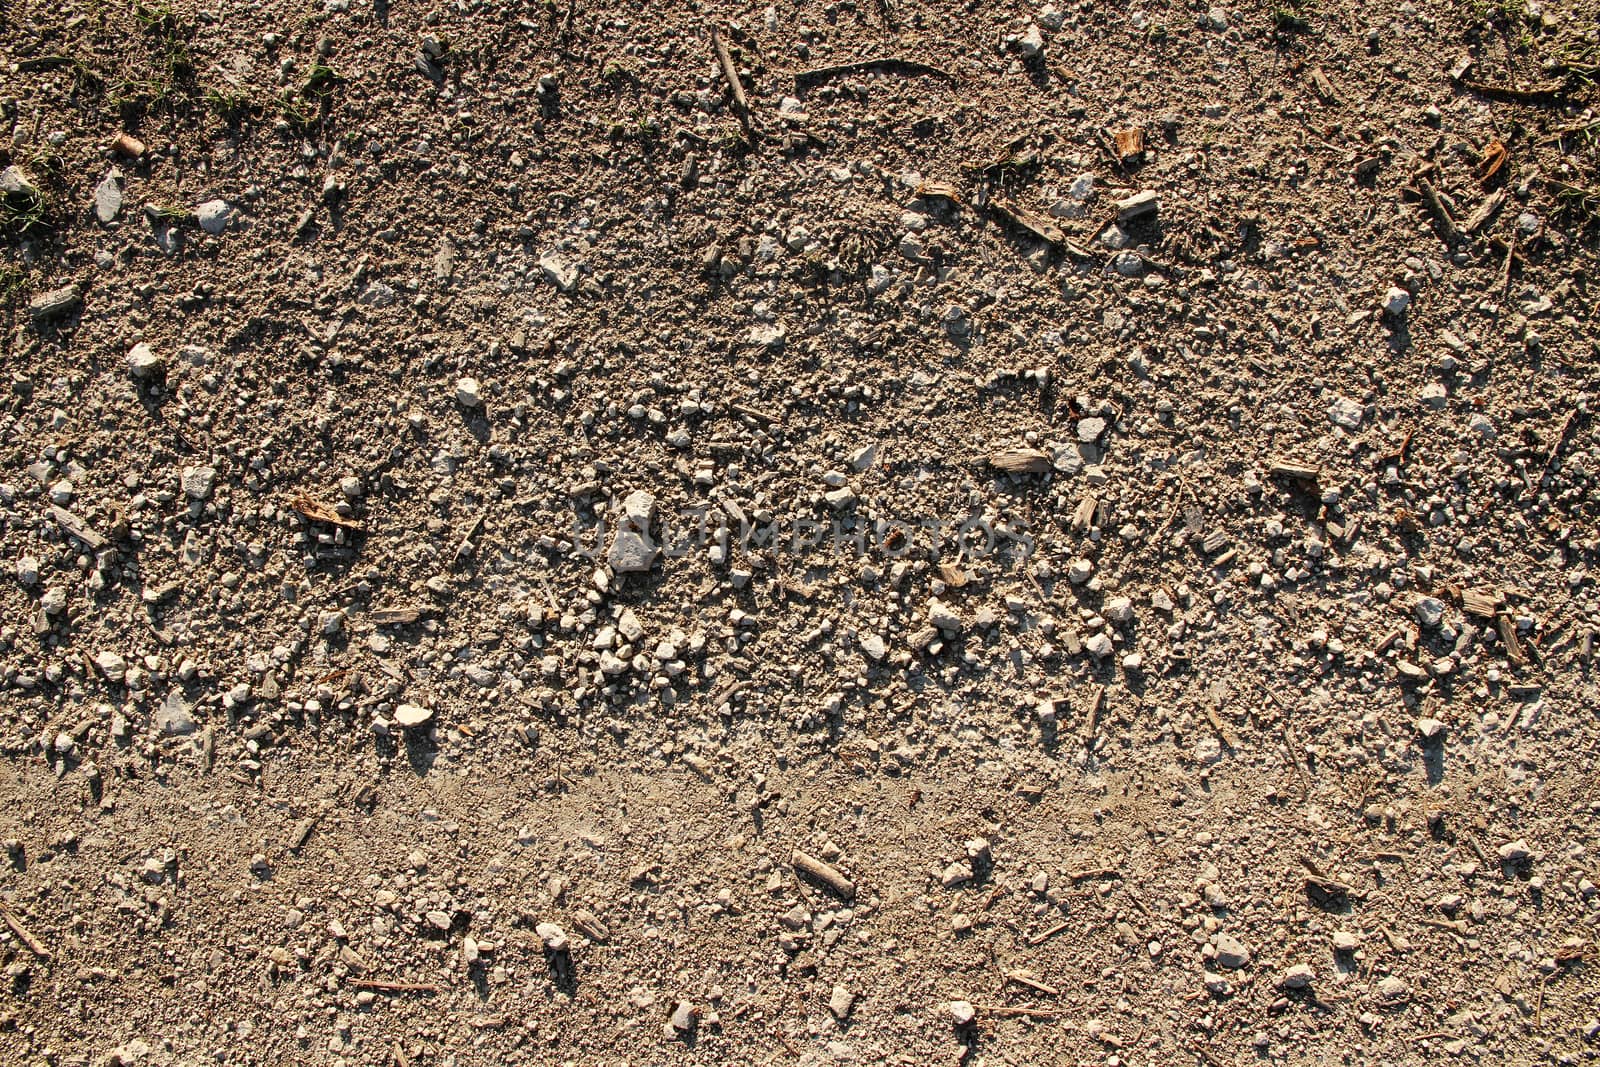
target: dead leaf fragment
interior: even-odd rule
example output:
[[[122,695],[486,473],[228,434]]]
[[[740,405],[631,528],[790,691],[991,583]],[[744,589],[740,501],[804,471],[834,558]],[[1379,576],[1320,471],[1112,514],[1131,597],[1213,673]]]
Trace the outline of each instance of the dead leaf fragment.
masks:
[[[290,501],[290,507],[303,517],[311,521],[325,523],[358,532],[364,530],[361,525],[340,515],[334,510],[300,493]]]
[[[1312,68],[1310,73],[1313,89],[1320,102],[1326,106],[1332,106],[1338,102],[1338,97],[1331,81],[1321,67],[1317,66]]]
[[[954,186],[943,182],[925,182],[919,184],[915,190],[914,196],[922,198],[937,197],[948,200],[958,206],[965,206],[958,189]]]
[[[415,623],[431,610],[427,607],[421,606],[397,606],[375,609],[371,612],[369,617],[373,624],[378,626],[393,625],[404,625]]]
[[[1509,157],[1509,151],[1506,145],[1499,139],[1495,139],[1486,147],[1479,171],[1478,180],[1485,188],[1504,166]]]
[[[1045,217],[1028,209],[1016,205],[995,201],[990,204],[991,211],[1005,220],[1028,231],[1036,237],[1049,243],[1059,245],[1068,242],[1065,232]]]

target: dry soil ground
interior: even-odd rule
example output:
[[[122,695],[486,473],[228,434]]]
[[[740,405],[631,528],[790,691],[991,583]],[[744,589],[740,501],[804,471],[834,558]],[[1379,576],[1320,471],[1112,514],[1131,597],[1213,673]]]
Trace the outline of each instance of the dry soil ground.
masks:
[[[0,281],[6,394],[0,400],[0,1060],[8,1064],[918,1064],[1581,1063],[1600,1058],[1600,734],[1594,665],[1600,462],[1595,426],[1600,27],[1588,0],[1220,3],[699,3],[13,0],[0,13]]]

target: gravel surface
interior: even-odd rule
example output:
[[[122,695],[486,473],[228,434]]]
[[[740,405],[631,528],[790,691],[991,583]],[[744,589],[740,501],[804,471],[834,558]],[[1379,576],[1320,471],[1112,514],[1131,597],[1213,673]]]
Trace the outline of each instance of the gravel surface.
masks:
[[[10,1064],[906,1064],[1581,1063],[1600,1059],[1600,740],[1595,272],[1600,244],[1600,14],[1594,1],[1345,5],[996,4],[885,0],[788,5],[330,1],[218,7],[68,0],[0,11],[0,316],[7,372],[0,404],[0,1061]]]

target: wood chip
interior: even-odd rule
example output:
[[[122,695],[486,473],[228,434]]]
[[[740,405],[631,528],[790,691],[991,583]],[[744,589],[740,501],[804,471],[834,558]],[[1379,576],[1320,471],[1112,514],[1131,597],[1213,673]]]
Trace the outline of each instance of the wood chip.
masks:
[[[1081,739],[1085,745],[1089,744],[1092,740],[1104,702],[1106,689],[1104,685],[1096,685],[1091,693],[1086,710],[1081,733]]]
[[[1495,621],[1497,631],[1505,647],[1508,660],[1514,665],[1522,665],[1526,663],[1527,659],[1520,640],[1517,634],[1515,621],[1508,615],[1503,613],[1496,616]]]
[[[125,132],[119,132],[113,141],[112,148],[134,159],[142,157],[146,151],[145,143],[133,136]]]
[[[483,528],[487,512],[480,512],[469,524],[459,543],[452,559],[452,566],[458,566],[463,558],[468,555],[472,540]]]
[[[722,40],[717,27],[714,23],[711,27],[711,42],[720,68],[732,91],[733,103],[742,122],[748,127],[750,119],[750,113],[744,89],[726,44]]]
[[[1013,473],[1048,473],[1052,468],[1050,456],[1046,453],[1035,449],[1025,448],[1014,448],[992,454],[988,458],[989,465],[1000,470]]]
[[[835,894],[845,900],[852,900],[855,895],[855,884],[834,867],[798,850],[793,850],[791,857],[791,863],[797,874],[811,881],[822,884]]]
[[[1146,145],[1145,132],[1139,128],[1126,128],[1115,131],[1114,140],[1120,160],[1126,160],[1144,153]]]
[[[439,986],[427,983],[394,982],[374,980],[363,980],[352,983],[353,988],[367,991],[393,993],[415,992],[430,993],[436,994],[442,992]]]
[[[85,544],[92,550],[98,551],[110,543],[105,537],[88,526],[83,520],[73,513],[61,507],[53,505],[49,509],[50,516],[64,531]]]
[[[52,953],[42,942],[25,927],[9,906],[0,904],[0,916],[11,931],[39,959],[47,961],[52,958]]]
[[[1215,709],[1208,705],[1203,708],[1208,721],[1220,739],[1227,748],[1233,751],[1238,751],[1237,742],[1223,722]]]
[[[303,847],[309,838],[318,820],[318,816],[311,816],[300,821],[289,839],[288,846],[291,851],[297,851]]]
[[[994,201],[989,205],[990,211],[1004,220],[1025,230],[1042,240],[1054,245],[1064,245],[1069,242],[1065,232],[1044,216],[1015,204],[998,201]]]
[[[574,927],[587,938],[597,943],[605,943],[609,938],[609,929],[605,923],[592,913],[584,909],[577,909],[572,912],[572,922]]]
[[[1565,81],[1552,82],[1525,88],[1485,83],[1462,78],[1459,83],[1466,89],[1487,96],[1516,102],[1543,103],[1551,102],[1564,94],[1569,87]]]
[[[953,83],[957,81],[956,77],[943,69],[918,61],[893,57],[879,57],[816,68],[798,73],[794,77],[797,89],[804,89],[831,78],[873,72],[893,73],[909,76],[927,76],[942,79]]]
[[[1461,605],[1464,613],[1486,619],[1494,619],[1504,603],[1504,598],[1498,591],[1490,590],[1465,589],[1461,590]]]
[[[1098,506],[1098,499],[1093,493],[1087,493],[1080,500],[1075,508],[1070,521],[1073,532],[1082,533],[1090,529],[1094,522],[1095,513]]]
[[[1035,947],[1068,929],[1070,924],[1066,922],[1059,922],[1045,930],[1028,938],[1027,943],[1030,947]]]
[[[958,589],[967,585],[970,579],[967,573],[957,565],[950,563],[944,563],[939,566],[940,579],[949,587]]]
[[[1449,244],[1459,244],[1464,238],[1448,209],[1431,183],[1425,179],[1418,179],[1416,185],[1425,207],[1438,223],[1441,237]]]
[[[1484,199],[1465,220],[1462,226],[1463,232],[1470,235],[1477,233],[1497,215],[1509,194],[1508,189],[1502,188]]]
[[[1051,997],[1059,995],[1059,990],[1041,982],[1030,973],[1021,971],[1008,971],[1005,976],[1007,980]]]

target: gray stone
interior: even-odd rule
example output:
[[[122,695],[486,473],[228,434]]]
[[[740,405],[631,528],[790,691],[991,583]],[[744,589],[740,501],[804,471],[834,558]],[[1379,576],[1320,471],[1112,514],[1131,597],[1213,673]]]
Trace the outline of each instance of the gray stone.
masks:
[[[625,527],[616,530],[607,557],[608,563],[616,573],[640,573],[649,571],[654,563],[658,549],[649,534],[633,528]]]
[[[630,523],[647,528],[654,518],[656,509],[656,501],[652,494],[644,490],[636,490],[623,499],[622,508],[624,518]]]
[[[579,267],[570,264],[562,257],[555,253],[547,253],[538,259],[538,264],[549,280],[564,292],[570,292],[576,287],[579,277]]]
[[[545,949],[553,953],[562,953],[569,950],[570,944],[568,937],[562,927],[549,921],[536,924],[535,933],[540,939]]]
[[[1501,860],[1508,863],[1519,863],[1525,861],[1531,857],[1532,853],[1525,839],[1519,839],[1499,846],[1497,852]]]
[[[1414,612],[1418,620],[1425,628],[1436,628],[1442,623],[1446,607],[1442,601],[1433,597],[1423,597],[1418,599],[1414,606]]]
[[[12,201],[27,202],[37,200],[41,195],[38,188],[27,174],[15,164],[0,172],[0,196]]]
[[[1406,982],[1397,976],[1389,975],[1379,980],[1376,987],[1377,994],[1382,1000],[1390,1002],[1402,1001],[1408,998],[1410,994],[1410,989]]]
[[[1112,265],[1119,275],[1126,277],[1137,277],[1144,273],[1145,265],[1144,258],[1134,252],[1124,251],[1114,257]]]
[[[960,612],[937,598],[932,598],[928,604],[927,622],[942,631],[953,633],[959,633],[963,628],[963,621]]]
[[[1328,416],[1334,424],[1350,430],[1359,429],[1364,418],[1365,411],[1363,405],[1354,400],[1342,396],[1336,397],[1328,409]]]
[[[1015,48],[1024,59],[1031,59],[1040,56],[1044,49],[1044,42],[1040,28],[1037,24],[1030,24],[1025,32],[1014,39]]]
[[[1134,612],[1132,600],[1124,596],[1112,598],[1106,601],[1102,611],[1104,617],[1116,625],[1128,625],[1134,621]]]
[[[842,1021],[850,1015],[856,997],[847,990],[843,984],[834,984],[827,1006],[835,1018]]]
[[[476,379],[469,377],[462,377],[456,382],[455,391],[455,397],[458,404],[467,409],[475,409],[481,406],[483,402],[480,386]]]
[[[849,461],[852,468],[859,472],[864,471],[872,467],[877,462],[878,446],[877,442],[862,447],[852,454]]]
[[[1315,972],[1313,967],[1308,964],[1302,963],[1294,965],[1287,969],[1280,981],[1280,985],[1286,989],[1303,989],[1309,987],[1315,979]]]
[[[402,703],[396,707],[394,714],[395,723],[407,729],[417,728],[432,720],[434,714],[431,708],[408,703]]]
[[[1130,248],[1137,242],[1135,237],[1117,225],[1112,225],[1105,228],[1100,234],[1099,241],[1105,247],[1112,250],[1120,250]]]
[[[137,381],[146,382],[156,381],[163,377],[165,372],[165,360],[154,352],[148,344],[140,343],[133,346],[128,355],[129,374]]]
[[[187,736],[196,730],[196,723],[192,716],[189,706],[177,690],[172,690],[155,712],[152,718],[153,725],[163,736]]]
[[[1445,730],[1445,723],[1434,717],[1423,717],[1416,720],[1414,727],[1419,736],[1427,740],[1433,740],[1440,736]]]
[[[185,467],[181,473],[181,486],[186,496],[193,500],[206,500],[212,495],[216,478],[216,470],[209,466]]]
[[[1153,191],[1145,190],[1116,202],[1118,223],[1127,222],[1147,214],[1156,213],[1159,209],[1159,196]]]
[[[68,314],[80,305],[83,293],[75,283],[39,295],[30,300],[29,306],[30,314],[36,325]]]
[[[635,490],[622,501],[621,519],[614,533],[607,560],[615,573],[640,573],[649,571],[654,564],[658,550],[650,531],[656,508],[655,498],[647,491]]]
[[[398,293],[393,287],[379,280],[373,280],[368,283],[357,298],[358,303],[368,306],[381,307],[393,306],[399,299]]]
[[[110,224],[120,215],[123,205],[123,199],[119,177],[116,171],[111,171],[97,186],[94,192],[94,202],[97,219],[103,224]]]
[[[853,507],[857,500],[856,494],[850,486],[844,486],[837,489],[831,490],[824,493],[824,499],[833,510],[843,511]]]
[[[235,211],[225,200],[214,199],[198,205],[194,210],[197,221],[203,230],[212,235],[219,235],[231,224]]]
[[[946,888],[954,888],[972,880],[974,873],[969,861],[962,860],[953,862],[944,869],[940,876],[941,885]]]
[[[1249,949],[1233,935],[1223,932],[1217,934],[1213,941],[1216,962],[1221,967],[1232,970],[1239,969],[1249,964],[1251,957]]]

